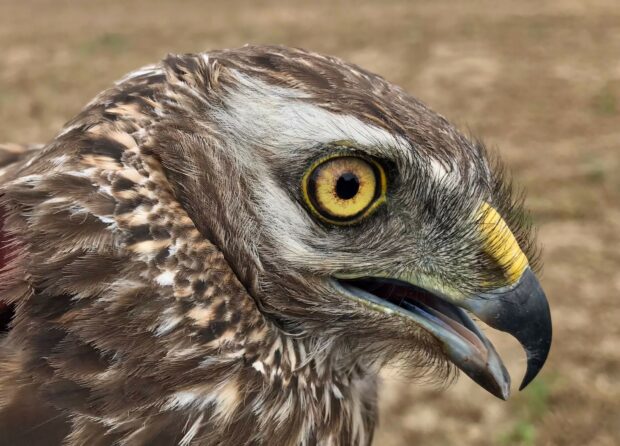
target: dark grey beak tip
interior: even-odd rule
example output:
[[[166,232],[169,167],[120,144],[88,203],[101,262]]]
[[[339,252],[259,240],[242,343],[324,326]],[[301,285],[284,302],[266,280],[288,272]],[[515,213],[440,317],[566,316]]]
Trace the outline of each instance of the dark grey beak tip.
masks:
[[[521,392],[535,378],[543,367],[549,354],[552,340],[552,329],[550,311],[548,305],[544,305],[540,310],[542,314],[546,313],[548,324],[541,324],[537,331],[539,335],[531,336],[523,335],[520,337],[515,336],[521,343],[524,347],[527,355],[527,370],[519,389]],[[546,299],[544,303],[546,304]]]
[[[523,390],[537,375],[545,363],[551,346],[552,336],[552,322],[549,306],[545,294],[531,269],[527,268],[516,285],[509,290],[482,296],[472,302],[472,312],[491,327],[511,334],[521,343],[527,355],[527,371],[518,390]]]
[[[528,297],[525,301],[525,306],[528,311],[527,319],[529,322],[529,327],[525,327],[513,333],[525,349],[527,356],[527,370],[519,389],[521,391],[535,378],[543,367],[547,359],[551,347],[552,337],[552,322],[549,305],[544,292],[529,267],[523,277],[521,283],[518,284],[517,289],[522,288],[519,292]]]

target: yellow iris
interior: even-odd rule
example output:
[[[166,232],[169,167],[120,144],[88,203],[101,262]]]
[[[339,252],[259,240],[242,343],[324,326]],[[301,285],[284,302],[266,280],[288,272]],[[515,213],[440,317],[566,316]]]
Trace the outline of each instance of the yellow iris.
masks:
[[[320,160],[311,167],[304,177],[302,185],[305,200],[313,213],[329,223],[340,224],[350,224],[358,221],[371,213],[381,203],[385,200],[386,178],[382,168],[376,161],[353,156],[337,156]]]

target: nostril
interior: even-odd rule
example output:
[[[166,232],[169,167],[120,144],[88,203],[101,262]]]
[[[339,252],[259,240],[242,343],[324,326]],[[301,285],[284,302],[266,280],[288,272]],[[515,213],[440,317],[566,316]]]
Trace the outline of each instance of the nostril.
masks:
[[[9,326],[14,316],[15,312],[14,305],[10,305],[0,302],[0,333],[4,333],[9,331]]]

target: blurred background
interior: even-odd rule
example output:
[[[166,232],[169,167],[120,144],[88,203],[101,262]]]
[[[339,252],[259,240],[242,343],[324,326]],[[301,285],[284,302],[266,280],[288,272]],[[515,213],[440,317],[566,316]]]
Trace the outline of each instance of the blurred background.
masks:
[[[412,383],[388,370],[381,394],[381,423],[374,445],[620,445],[620,4],[617,0],[497,1],[408,0],[339,2],[320,0],[301,2],[256,1],[236,2],[133,0],[80,1],[42,0],[0,0],[0,142],[46,142],[96,94],[129,71],[162,58],[167,52],[189,52],[262,43],[279,43],[336,55],[378,73],[402,86],[470,134],[481,137],[502,155],[519,185],[525,188],[544,252],[543,284],[551,302],[554,324],[554,342],[547,366],[531,386],[505,403],[495,399],[464,377],[445,390],[426,383]],[[496,334],[491,335],[517,383],[524,372],[525,358],[516,341]]]

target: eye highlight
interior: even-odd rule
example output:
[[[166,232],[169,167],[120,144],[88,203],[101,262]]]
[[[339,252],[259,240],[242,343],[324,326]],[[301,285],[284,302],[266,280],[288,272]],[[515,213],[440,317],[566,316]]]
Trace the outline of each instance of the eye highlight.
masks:
[[[380,204],[384,202],[387,183],[385,174],[381,165],[373,160],[355,156],[338,155],[322,159],[311,166],[304,176],[302,182],[302,188],[305,201],[312,212],[321,219],[329,223],[340,225],[352,224],[358,222],[372,213]]]

